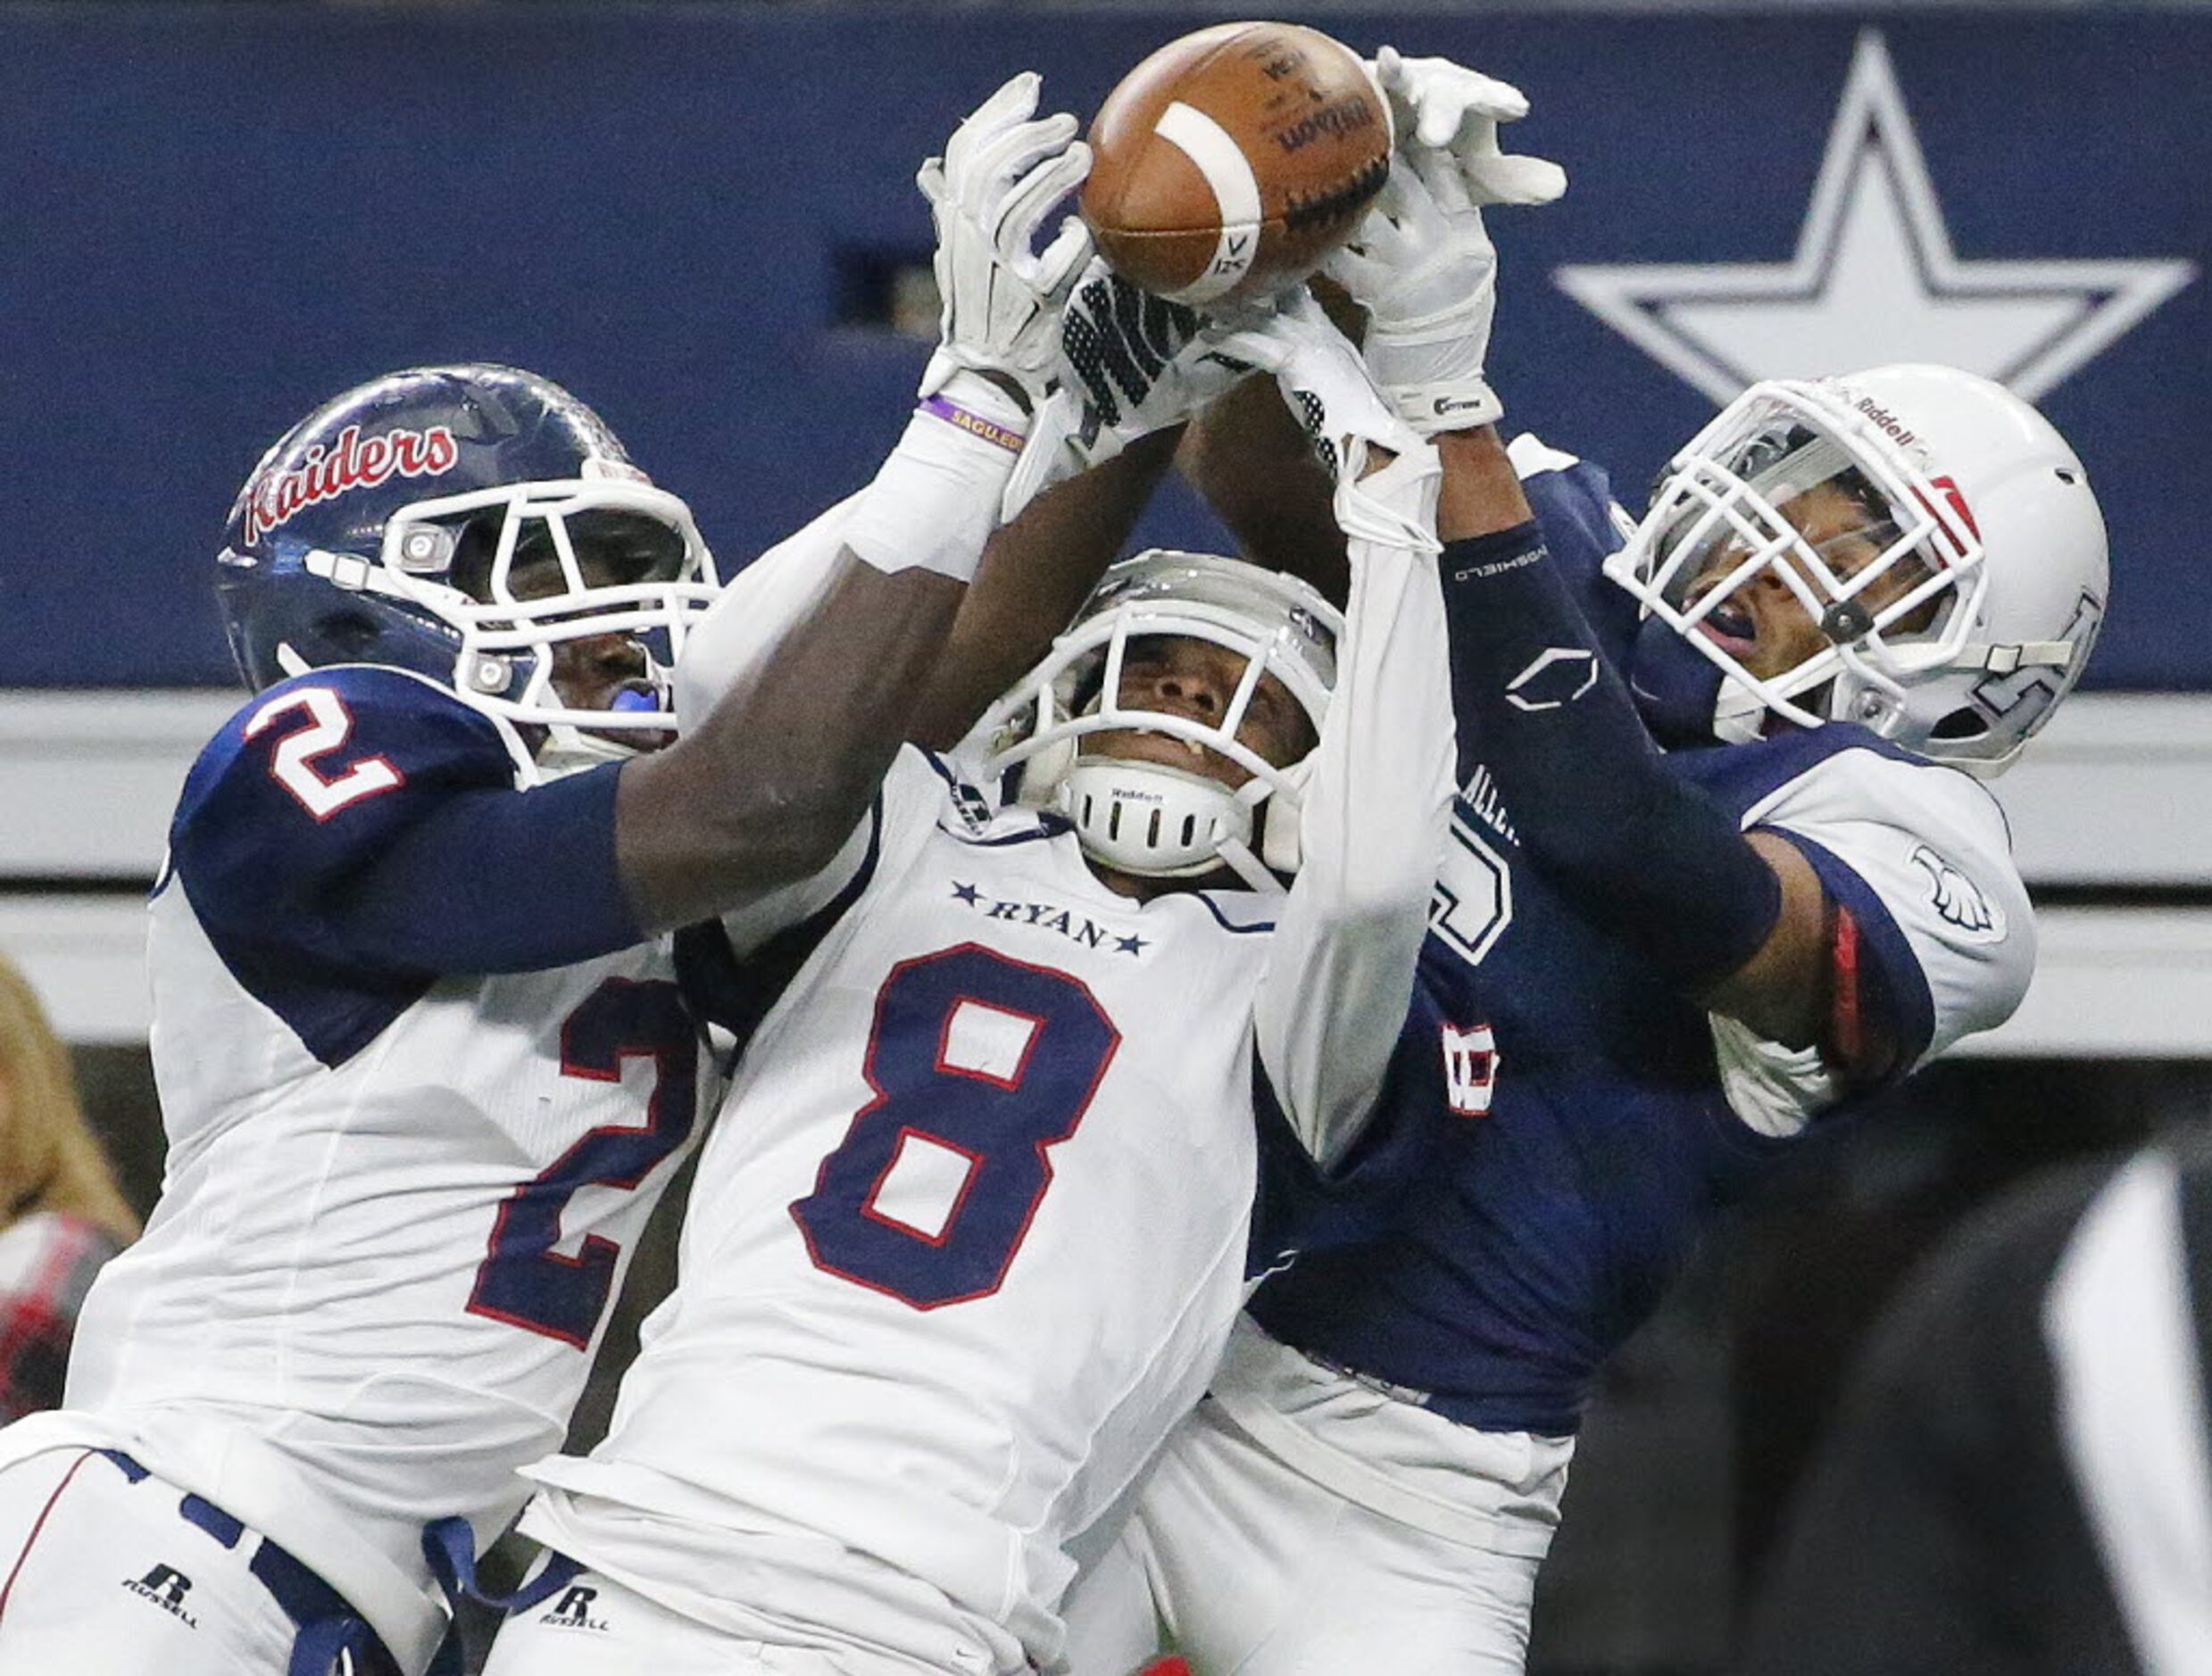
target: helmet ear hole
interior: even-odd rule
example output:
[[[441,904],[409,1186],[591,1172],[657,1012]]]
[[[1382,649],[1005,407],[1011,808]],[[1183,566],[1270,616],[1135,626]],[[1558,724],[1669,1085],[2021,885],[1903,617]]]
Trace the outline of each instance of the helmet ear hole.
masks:
[[[321,624],[321,636],[334,654],[337,661],[363,661],[369,659],[381,637],[381,628],[374,619],[362,613],[346,611],[330,614]]]
[[[1931,730],[1931,738],[1957,743],[1961,743],[1982,738],[1990,732],[1990,723],[1974,709],[1962,707],[1950,712],[1937,721]]]

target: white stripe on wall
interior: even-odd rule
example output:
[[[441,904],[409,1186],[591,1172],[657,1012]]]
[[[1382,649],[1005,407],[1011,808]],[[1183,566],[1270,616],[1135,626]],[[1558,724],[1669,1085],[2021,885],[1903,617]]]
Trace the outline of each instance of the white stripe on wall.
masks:
[[[150,880],[161,865],[167,820],[195,754],[242,701],[230,690],[121,693],[0,692],[0,884],[8,878]],[[2212,696],[2088,694],[2069,701],[2023,765],[1995,786],[2011,817],[2017,850],[2031,884],[2185,886],[2212,883]],[[2046,909],[2039,917],[2042,953],[2036,981],[2016,1019],[1961,1051],[2015,1057],[2212,1058],[2212,909]],[[142,1040],[145,1027],[142,907],[135,897],[0,894],[0,949],[28,968],[71,1039],[88,1042]]]

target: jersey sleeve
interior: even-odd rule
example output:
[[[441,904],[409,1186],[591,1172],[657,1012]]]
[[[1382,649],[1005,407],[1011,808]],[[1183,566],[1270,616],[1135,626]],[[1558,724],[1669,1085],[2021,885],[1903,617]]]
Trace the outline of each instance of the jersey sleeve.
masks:
[[[788,630],[809,615],[820,598],[843,545],[843,531],[861,495],[856,493],[748,563],[721,591],[712,606],[687,636],[674,672],[674,696],[679,722],[687,726],[704,715],[771,651]]]
[[[516,784],[523,748],[514,735],[435,685],[401,671],[364,666],[318,670],[270,687],[237,713],[204,751],[189,774],[170,832],[170,865],[204,930],[233,967],[251,967],[260,987],[286,981],[351,983],[556,967],[625,947],[640,937],[622,890],[614,857],[614,765],[525,790]]]
[[[1882,994],[1900,1039],[1893,1044],[1892,1080],[1908,1074],[1968,1035],[1998,1026],[2017,1010],[2033,975],[2036,942],[2032,908],[2013,859],[2002,813],[1984,787],[1955,770],[1854,748],[1829,757],[1746,812],[1743,826],[1769,828],[1790,839],[1811,864],[1846,927],[1839,958],[1861,990]],[[1715,1036],[1731,1101],[1753,1127],[1786,1133],[1850,1091],[1811,1050],[1792,1053],[1724,1018],[1715,1022]]]
[[[1254,1003],[1258,1060],[1284,1113],[1315,1158],[1332,1165],[1354,1141],[1370,1112],[1414,989],[1415,971],[1449,829],[1454,750],[1449,643],[1436,558],[1396,543],[1355,534],[1349,543],[1352,581],[1335,684],[1304,795],[1301,825],[1301,865],[1282,909]]]

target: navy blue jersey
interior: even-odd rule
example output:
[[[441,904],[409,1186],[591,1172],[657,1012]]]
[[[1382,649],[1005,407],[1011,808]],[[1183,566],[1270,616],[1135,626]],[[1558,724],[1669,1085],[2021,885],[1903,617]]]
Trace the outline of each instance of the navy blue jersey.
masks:
[[[1789,1141],[1750,1123],[1728,1099],[1711,1023],[1632,946],[1592,925],[1526,859],[1505,806],[1478,767],[1456,809],[1453,847],[1421,963],[1421,989],[1449,1084],[1442,1101],[1427,1094],[1437,1150],[1387,1239],[1354,1249],[1311,1255],[1261,1288],[1251,1311],[1274,1336],[1318,1358],[1419,1393],[1447,1416],[1491,1430],[1571,1433],[1601,1362],[1651,1310],[1701,1228]],[[1784,788],[1819,784],[1825,802],[1884,802],[1859,784],[1867,775],[1910,777],[1939,804],[1995,812],[1978,787],[1840,724],[1754,743],[1673,752],[1666,762],[1746,824],[1759,825]],[[1899,926],[1892,907],[1912,889],[1911,834],[1875,823],[1875,884],[1818,841],[1800,840],[1829,892],[1858,921],[1862,955],[1900,998],[1906,1066],[1923,1057],[1959,1001],[1932,991],[1920,947]],[[1617,659],[1634,625],[1634,602],[1596,568],[1615,545],[1602,473],[1580,463],[1535,475],[1526,485],[1552,552],[1573,583],[1605,651]],[[2008,871],[1978,853],[1969,872]]]

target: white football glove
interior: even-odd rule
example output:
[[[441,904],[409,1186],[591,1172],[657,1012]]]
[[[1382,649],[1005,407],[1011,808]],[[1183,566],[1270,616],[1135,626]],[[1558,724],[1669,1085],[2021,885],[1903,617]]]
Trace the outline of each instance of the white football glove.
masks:
[[[1310,292],[1302,288],[1282,297],[1274,314],[1266,322],[1223,336],[1218,345],[1222,352],[1271,372],[1316,451],[1335,480],[1335,514],[1347,535],[1429,553],[1440,552],[1434,522],[1442,466],[1435,449],[1394,412],[1358,351],[1328,319]],[[1370,455],[1378,447],[1398,457],[1372,474],[1368,469]]]
[[[1044,401],[1057,366],[1060,308],[1090,253],[1089,233],[1071,216],[1042,254],[1033,248],[1041,224],[1089,172],[1091,150],[1075,137],[1077,120],[1066,112],[1034,120],[1041,84],[1038,74],[1026,71],[1010,79],[959,126],[942,156],[926,161],[916,181],[931,204],[937,235],[935,270],[942,301],[939,347],[932,356],[919,392],[925,398],[936,394],[961,370],[1000,375],[1018,387],[1031,412]]]
[[[1036,493],[1113,458],[1141,437],[1185,421],[1253,369],[1213,347],[1220,329],[1195,311],[1147,294],[1094,258],[1071,295],[1060,321],[1060,373],[1058,385],[1038,410],[1024,453],[1007,488],[1003,515],[1010,520]]]
[[[1518,88],[1441,57],[1409,58],[1385,46],[1370,68],[1390,103],[1401,149],[1442,149],[1451,153],[1474,206],[1499,203],[1534,204],[1553,202],[1565,192],[1566,172],[1556,163],[1540,158],[1501,153],[1497,138],[1498,125],[1526,116],[1529,102]]]
[[[1331,256],[1322,270],[1368,312],[1363,350],[1368,368],[1401,417],[1422,436],[1495,423],[1503,411],[1484,372],[1495,309],[1496,253],[1478,211],[1468,202],[1460,175],[1447,153],[1426,147],[1393,157],[1390,177],[1349,245]]]

